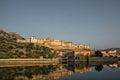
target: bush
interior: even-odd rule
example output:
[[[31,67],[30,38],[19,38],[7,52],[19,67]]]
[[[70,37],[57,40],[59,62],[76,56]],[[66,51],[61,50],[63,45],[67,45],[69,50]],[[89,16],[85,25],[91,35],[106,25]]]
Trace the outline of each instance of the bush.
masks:
[[[103,55],[100,51],[96,51],[95,54],[96,57],[102,57]]]

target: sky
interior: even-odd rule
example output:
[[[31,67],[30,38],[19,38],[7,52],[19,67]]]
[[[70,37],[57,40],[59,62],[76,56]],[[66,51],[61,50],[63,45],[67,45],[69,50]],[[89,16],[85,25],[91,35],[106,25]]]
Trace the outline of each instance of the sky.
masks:
[[[111,48],[115,47],[120,48],[120,0],[0,0],[0,29],[10,32],[15,32],[19,34],[25,38],[28,38],[32,36],[35,36],[39,38],[45,38],[50,37],[54,39],[58,39],[73,42],[73,44],[80,44],[89,45],[95,49],[104,49]]]

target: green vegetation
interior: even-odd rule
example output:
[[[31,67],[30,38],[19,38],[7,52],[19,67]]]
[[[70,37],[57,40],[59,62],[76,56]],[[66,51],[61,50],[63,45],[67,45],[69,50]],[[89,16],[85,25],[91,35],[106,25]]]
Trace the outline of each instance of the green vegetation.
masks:
[[[95,51],[95,52],[94,56],[98,57],[102,57],[104,55],[99,51]]]
[[[46,46],[41,46],[36,44],[30,43],[18,43],[14,40],[16,39],[7,39],[3,37],[0,37],[0,58],[40,58],[40,56],[43,56],[45,58],[52,58],[56,56],[55,53],[55,52],[52,48],[44,47]]]
[[[7,67],[0,68],[0,80],[15,80],[15,78],[18,78],[16,77],[22,76],[27,77],[27,80],[28,80],[32,79],[34,75],[47,75],[51,72],[52,72],[56,70],[56,66],[50,65],[46,66],[33,66],[19,67],[9,67],[5,68]],[[18,80],[22,80],[24,79],[20,79]],[[6,74],[7,76],[8,77],[5,76]]]
[[[96,67],[95,65],[95,70],[99,72],[102,71],[103,67],[104,69],[103,65],[97,65]]]

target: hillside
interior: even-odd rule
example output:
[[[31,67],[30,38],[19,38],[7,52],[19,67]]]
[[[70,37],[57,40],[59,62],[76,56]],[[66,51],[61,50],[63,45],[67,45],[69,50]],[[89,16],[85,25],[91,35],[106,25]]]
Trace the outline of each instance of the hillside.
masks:
[[[3,30],[0,30],[0,37],[2,37],[8,39],[15,39],[13,40],[20,39],[24,39],[24,38],[20,36],[20,35],[13,32],[7,32]]]
[[[51,58],[55,56],[55,51],[53,49],[43,46],[38,45],[31,43],[18,43],[17,44],[16,39],[22,39],[24,38],[19,35],[15,33],[7,32],[6,32],[2,30],[0,30],[0,58],[40,58],[40,56],[43,56],[45,58]]]
[[[3,37],[0,37],[0,58],[40,58],[40,56],[43,56],[45,58],[51,58],[55,56],[55,51],[53,49],[43,46],[36,45],[32,43],[18,43],[14,40],[10,39],[7,39]]]
[[[107,48],[109,49],[104,49],[99,51],[107,51],[107,52],[111,50],[117,50],[120,54],[120,48]]]

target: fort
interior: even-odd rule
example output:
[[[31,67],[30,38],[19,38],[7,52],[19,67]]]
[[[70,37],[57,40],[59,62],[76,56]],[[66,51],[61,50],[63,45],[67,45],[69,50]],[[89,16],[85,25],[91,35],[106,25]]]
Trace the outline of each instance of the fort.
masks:
[[[78,45],[74,45],[72,42],[60,40],[57,40],[50,38],[43,39],[43,38],[30,37],[30,38],[24,40],[18,39],[17,42],[24,43],[35,43],[36,44],[45,46],[56,49],[83,49],[92,50],[92,48],[90,46],[86,45],[81,45],[83,44]]]

